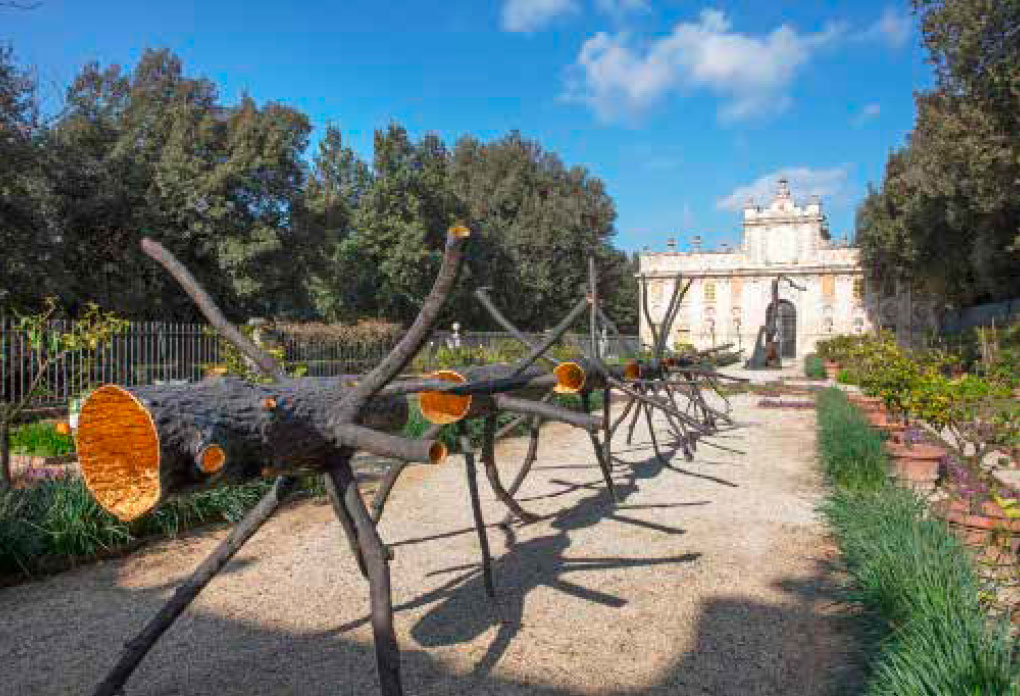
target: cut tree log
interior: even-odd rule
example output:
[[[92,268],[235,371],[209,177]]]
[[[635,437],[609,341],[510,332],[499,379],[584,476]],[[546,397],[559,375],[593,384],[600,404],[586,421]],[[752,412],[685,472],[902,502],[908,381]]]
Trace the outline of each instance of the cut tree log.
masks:
[[[92,393],[82,406],[76,444],[85,484],[103,507],[123,520],[132,520],[155,508],[166,497],[201,487],[241,482],[265,475],[321,469],[323,460],[339,447],[352,446],[383,456],[435,463],[446,457],[446,447],[436,440],[411,440],[381,432],[399,430],[407,420],[408,406],[403,397],[378,397],[366,403],[360,425],[337,423],[331,412],[346,393],[325,381],[301,379],[263,385],[230,377],[193,384],[128,388],[106,385]]]
[[[530,396],[539,397],[549,389],[559,385],[558,376],[534,366],[515,373],[515,366],[501,364],[450,368],[431,373],[427,378],[466,385],[484,382],[515,387],[510,393],[517,396],[526,397]],[[419,394],[419,404],[423,415],[430,423],[443,425],[486,414],[494,409],[492,394],[478,394],[458,395],[447,392],[426,391]]]

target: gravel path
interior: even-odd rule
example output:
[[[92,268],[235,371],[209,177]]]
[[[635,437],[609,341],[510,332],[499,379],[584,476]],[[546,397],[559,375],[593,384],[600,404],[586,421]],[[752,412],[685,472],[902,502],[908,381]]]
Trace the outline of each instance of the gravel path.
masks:
[[[525,507],[546,517],[509,535],[491,527],[498,599],[493,605],[484,598],[461,461],[453,458],[439,468],[414,467],[397,486],[380,529],[396,553],[393,569],[396,621],[408,694],[605,694],[822,695],[854,684],[853,641],[832,593],[831,547],[814,512],[821,490],[814,463],[814,412],[758,409],[755,396],[735,397],[736,416],[747,426],[718,440],[746,455],[701,446],[693,463],[677,454],[667,469],[653,457],[642,426],[631,448],[619,443],[618,485],[625,499],[614,509],[608,502],[585,434],[555,425],[544,432],[539,462],[521,494]],[[257,535],[152,652],[129,684],[128,695],[221,694],[369,695],[377,693],[365,588],[327,505],[305,502],[290,506]],[[15,696],[85,693],[111,663],[122,642],[136,631],[224,532],[220,531],[156,545],[137,555],[0,591],[0,693]],[[512,475],[527,443],[514,439],[499,447],[505,477]],[[484,501],[488,521],[503,515],[496,501]]]

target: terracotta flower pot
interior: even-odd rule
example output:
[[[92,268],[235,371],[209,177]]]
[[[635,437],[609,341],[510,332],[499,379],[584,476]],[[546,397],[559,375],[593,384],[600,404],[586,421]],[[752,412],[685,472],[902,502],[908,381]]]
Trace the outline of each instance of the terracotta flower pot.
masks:
[[[897,421],[888,421],[880,428],[887,433],[892,443],[903,444],[904,435],[908,427],[905,423]]]
[[[934,489],[935,483],[938,479],[941,460],[946,454],[946,450],[941,447],[925,444],[915,444],[911,446],[893,443],[888,443],[885,448],[892,458],[893,472],[895,478],[905,485],[921,492],[929,492]]]
[[[879,428],[884,427],[887,423],[887,416],[883,411],[877,410],[865,411],[865,417],[872,426]]]
[[[866,411],[880,409],[884,409],[885,405],[881,398],[858,395],[853,398],[852,402],[859,408]]]
[[[880,408],[865,411],[865,417],[872,426],[878,428],[884,428],[891,423],[895,422],[885,410]]]
[[[824,368],[827,378],[831,380],[836,380],[839,372],[840,366],[837,362],[831,361],[824,361]]]
[[[977,510],[972,510],[967,502],[958,500],[944,500],[933,506],[934,513],[945,521],[966,547],[973,552],[983,571],[1013,573],[1020,548],[1020,519],[1012,519],[1007,516],[999,505],[993,502],[984,502]]]

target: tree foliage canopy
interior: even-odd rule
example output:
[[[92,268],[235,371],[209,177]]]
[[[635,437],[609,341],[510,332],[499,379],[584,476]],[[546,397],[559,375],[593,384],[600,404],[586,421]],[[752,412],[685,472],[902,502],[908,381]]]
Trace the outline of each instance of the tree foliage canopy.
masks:
[[[67,90],[65,109],[49,123],[41,124],[35,110],[34,85],[6,47],[0,51],[0,239],[5,248],[0,286],[10,306],[29,309],[49,293],[59,295],[64,306],[81,308],[93,300],[132,319],[195,319],[187,298],[138,249],[141,236],[154,236],[193,269],[233,317],[260,316],[351,321],[369,316],[407,322],[427,294],[441,257],[447,227],[466,223],[476,235],[462,287],[447,313],[469,328],[492,328],[469,293],[480,285],[492,286],[512,320],[529,329],[547,328],[575,301],[585,278],[589,253],[598,258],[610,311],[623,329],[635,328],[636,287],[631,262],[611,245],[616,209],[602,182],[581,167],[572,167],[516,132],[488,144],[466,136],[450,148],[434,133],[415,139],[397,123],[376,132],[372,162],[364,162],[332,125],[306,160],[311,124],[304,113],[279,103],[258,104],[245,95],[236,106],[222,104],[215,85],[205,78],[186,76],[180,59],[167,50],[147,50],[132,70],[92,63],[84,66]]]
[[[881,188],[871,189],[858,211],[857,236],[865,262],[875,276],[909,278],[927,290],[960,304],[1020,296],[1020,0],[913,0],[937,80],[934,90],[918,94],[916,124],[907,146],[890,154]]]

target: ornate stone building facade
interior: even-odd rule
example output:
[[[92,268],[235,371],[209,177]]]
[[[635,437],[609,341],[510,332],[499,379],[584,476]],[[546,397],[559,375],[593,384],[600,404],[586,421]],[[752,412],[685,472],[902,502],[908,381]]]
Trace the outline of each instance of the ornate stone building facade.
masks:
[[[647,283],[651,320],[657,324],[662,322],[677,273],[683,274],[683,282],[692,281],[674,326],[669,344],[689,343],[701,349],[730,342],[751,353],[760,327],[764,324],[771,297],[772,280],[783,274],[805,289],[799,290],[784,282],[780,284],[780,315],[785,357],[800,356],[812,351],[817,341],[838,333],[860,333],[871,330],[875,304],[867,294],[857,248],[831,243],[821,202],[816,196],[803,206],[796,204],[785,180],[780,180],[773,201],[764,209],[749,202],[743,211],[743,240],[740,248],[689,252],[643,252],[639,259],[639,280]],[[646,318],[641,316],[641,337],[646,343],[652,340]]]

